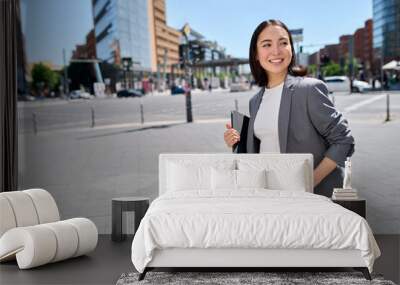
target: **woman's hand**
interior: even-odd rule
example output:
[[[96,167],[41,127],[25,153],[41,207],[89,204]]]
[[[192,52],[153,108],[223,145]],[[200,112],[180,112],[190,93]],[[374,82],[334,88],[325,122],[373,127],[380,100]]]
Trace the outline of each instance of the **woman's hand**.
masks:
[[[227,123],[226,126],[227,130],[224,133],[224,139],[227,146],[231,148],[231,147],[239,141],[240,141],[240,135],[237,130],[233,129],[230,123]]]
[[[325,158],[322,160],[314,171],[313,173],[314,181],[314,187],[315,187],[327,176],[335,169],[337,165],[336,162],[331,159],[327,157],[323,157]]]

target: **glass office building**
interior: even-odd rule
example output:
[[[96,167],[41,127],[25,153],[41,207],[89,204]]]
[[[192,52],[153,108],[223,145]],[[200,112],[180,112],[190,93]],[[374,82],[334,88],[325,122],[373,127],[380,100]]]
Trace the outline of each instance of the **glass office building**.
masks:
[[[144,0],[92,0],[95,30],[97,55],[99,59],[112,63],[121,64],[121,58],[130,57],[135,64],[135,70],[147,71],[151,71],[151,52],[149,26],[148,1]]]
[[[394,59],[400,60],[400,0],[373,0],[373,46],[376,59],[381,59],[381,55],[383,54],[383,63],[386,63]]]

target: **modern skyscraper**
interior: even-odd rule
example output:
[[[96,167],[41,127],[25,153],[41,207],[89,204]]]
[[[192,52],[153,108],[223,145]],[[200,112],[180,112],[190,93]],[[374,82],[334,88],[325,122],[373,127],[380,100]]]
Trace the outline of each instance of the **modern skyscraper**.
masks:
[[[95,29],[97,56],[101,60],[120,65],[122,58],[131,58],[136,71],[140,71],[169,73],[171,72],[171,65],[179,63],[179,48],[181,32],[166,25],[165,0],[92,0],[94,23]]]
[[[152,61],[152,53],[150,28],[152,23],[149,14],[149,0],[92,0],[94,23],[95,27],[96,47],[97,57],[101,60],[106,61],[110,63],[121,64],[121,58],[127,57],[132,59],[135,70],[152,72],[155,71],[155,65]]]
[[[384,64],[394,59],[400,60],[400,0],[373,0],[373,41],[374,57]],[[380,58],[383,54],[383,59]]]

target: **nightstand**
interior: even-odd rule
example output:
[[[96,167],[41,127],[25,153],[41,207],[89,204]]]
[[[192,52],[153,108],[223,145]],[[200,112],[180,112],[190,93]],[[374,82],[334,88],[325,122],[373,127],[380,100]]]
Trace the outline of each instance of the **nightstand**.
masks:
[[[352,211],[356,213],[364,218],[366,218],[366,200],[364,199],[362,199],[346,200],[332,199],[333,202],[338,204],[347,209]]]
[[[122,213],[128,211],[135,211],[135,231],[138,229],[139,225],[147,210],[149,206],[149,197],[122,197],[120,198],[112,198],[112,241],[122,241],[126,238],[126,234],[122,234]]]

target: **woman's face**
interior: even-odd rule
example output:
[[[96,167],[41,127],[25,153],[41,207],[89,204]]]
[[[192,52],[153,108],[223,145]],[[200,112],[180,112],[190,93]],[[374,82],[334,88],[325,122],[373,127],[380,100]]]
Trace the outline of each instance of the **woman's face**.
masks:
[[[257,42],[257,60],[259,60],[260,64],[269,75],[270,73],[275,74],[286,73],[292,58],[292,54],[289,36],[285,29],[279,26],[275,25],[269,25],[259,34]]]

